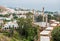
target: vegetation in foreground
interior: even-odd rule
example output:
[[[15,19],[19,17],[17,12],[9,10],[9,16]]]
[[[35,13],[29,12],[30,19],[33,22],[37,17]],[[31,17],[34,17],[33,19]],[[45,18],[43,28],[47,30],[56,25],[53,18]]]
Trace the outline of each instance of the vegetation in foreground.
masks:
[[[38,34],[37,36],[38,32],[37,34],[38,28],[39,27],[35,25],[31,22],[33,21],[30,15],[28,14],[26,19],[24,18],[19,18],[18,17],[17,22],[19,26],[17,29],[14,29],[13,27],[6,30],[0,31],[0,41],[33,41],[38,39]],[[32,13],[31,12],[31,14],[32,14]]]
[[[60,41],[60,27],[56,27],[52,32],[51,36],[52,34],[52,40],[55,41]]]

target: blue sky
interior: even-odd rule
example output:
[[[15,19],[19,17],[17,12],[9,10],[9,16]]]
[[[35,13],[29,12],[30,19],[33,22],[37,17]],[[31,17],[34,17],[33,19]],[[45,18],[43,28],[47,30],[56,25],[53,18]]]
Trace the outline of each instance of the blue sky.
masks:
[[[0,0],[0,5],[10,7],[15,7],[26,8],[33,9],[42,10],[42,7],[45,7],[45,10],[48,11],[60,11],[60,0]]]

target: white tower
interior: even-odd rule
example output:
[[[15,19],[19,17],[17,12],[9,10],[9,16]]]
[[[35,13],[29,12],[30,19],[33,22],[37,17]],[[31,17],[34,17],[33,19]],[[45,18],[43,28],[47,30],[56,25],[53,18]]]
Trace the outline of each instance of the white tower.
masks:
[[[34,21],[34,9],[32,10],[33,16],[33,23]]]
[[[47,28],[48,19],[48,15],[46,13],[46,26]]]
[[[43,21],[44,23],[44,6],[42,10]]]

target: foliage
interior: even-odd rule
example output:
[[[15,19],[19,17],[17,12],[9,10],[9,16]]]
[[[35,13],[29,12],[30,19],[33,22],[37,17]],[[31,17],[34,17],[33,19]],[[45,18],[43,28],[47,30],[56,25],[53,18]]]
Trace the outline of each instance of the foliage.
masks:
[[[36,20],[37,20],[37,22],[43,21],[43,16],[41,15],[39,15]]]
[[[11,15],[9,14],[5,14],[4,17],[9,17]]]
[[[42,22],[43,21],[43,17],[44,16],[40,15],[36,18],[37,22]],[[44,21],[46,21],[46,17],[44,17]]]
[[[51,14],[48,14],[48,22],[52,19],[56,20],[56,16],[52,16]],[[44,16],[40,15],[36,18],[37,22],[39,22],[43,21],[43,17]],[[46,21],[46,15],[44,18],[44,21]]]
[[[52,34],[52,37],[53,41],[60,41],[60,27],[56,27],[52,32],[51,36]]]
[[[44,13],[53,14],[54,12],[49,11],[45,11]]]
[[[14,12],[13,17],[15,19],[17,19],[18,18]]]
[[[57,21],[60,21],[60,15],[54,15]]]
[[[4,15],[0,15],[0,17],[4,17]]]
[[[52,17],[50,16],[52,15],[48,15],[48,23],[50,21]]]
[[[11,36],[11,41],[34,41],[35,36],[37,39],[36,35],[37,37],[37,31],[38,27],[37,26],[33,26],[32,19],[31,15],[33,14],[29,12],[28,14],[27,12],[27,16],[26,14],[27,18],[19,18],[18,17],[17,22],[19,26],[17,29],[12,29],[14,28],[8,27],[10,28],[6,30],[8,31],[4,33],[3,31],[4,35],[6,35],[7,38],[9,35],[9,39]],[[3,21],[6,22],[6,20]],[[15,15],[14,14],[14,16],[15,16]],[[13,21],[13,20],[12,19],[12,21]]]
[[[6,31],[2,32],[4,33],[0,33],[0,37],[0,41],[1,41],[5,40],[3,41],[21,41],[21,38],[20,38],[18,33],[15,31],[14,32],[13,36],[12,37],[8,37],[10,33]],[[1,39],[4,39],[2,40]]]
[[[20,35],[22,38],[22,40],[26,39],[30,41],[33,40],[34,40],[34,38],[37,34],[37,28],[32,26],[32,22],[31,19],[27,18],[28,19],[20,18],[19,18],[17,22],[19,26],[18,30],[20,34]]]
[[[10,15],[11,14],[6,14],[4,15],[0,14],[0,17],[9,17]]]
[[[2,27],[3,26],[0,26],[0,30]]]
[[[27,18],[32,20],[33,18],[33,13],[29,12],[25,14],[27,15],[26,16]]]

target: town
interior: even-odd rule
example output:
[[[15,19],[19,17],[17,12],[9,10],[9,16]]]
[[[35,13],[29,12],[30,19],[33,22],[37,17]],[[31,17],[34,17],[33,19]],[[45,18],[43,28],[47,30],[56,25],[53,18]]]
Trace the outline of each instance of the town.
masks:
[[[52,41],[52,37],[55,39],[53,36],[55,35],[53,35],[54,33],[54,29],[58,31],[54,34],[57,34],[57,36],[60,30],[59,27],[60,29],[60,13],[58,12],[54,12],[44,11],[45,8],[43,6],[41,11],[33,9],[32,10],[30,9],[14,8],[11,8],[3,6],[0,6],[0,41]],[[55,29],[56,28],[58,29]],[[52,34],[52,32],[53,32],[53,33]],[[59,37],[60,37],[60,36],[59,35]],[[56,38],[57,38],[57,37],[56,36]],[[55,41],[55,40],[54,39],[54,41]],[[56,41],[57,41],[57,40],[56,39]],[[59,39],[59,41],[60,41],[60,40]]]

